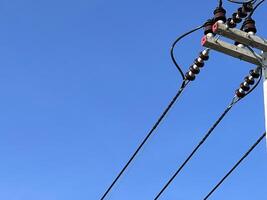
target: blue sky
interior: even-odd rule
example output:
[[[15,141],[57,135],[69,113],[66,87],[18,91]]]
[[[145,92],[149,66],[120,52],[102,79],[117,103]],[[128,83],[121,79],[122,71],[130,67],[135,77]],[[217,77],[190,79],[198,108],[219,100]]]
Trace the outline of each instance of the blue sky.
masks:
[[[0,89],[1,93],[0,104],[1,137],[0,142],[0,199],[15,200],[91,200],[98,199],[117,174],[177,90],[181,80],[170,59],[169,48],[176,36],[200,24],[211,16],[218,1],[174,1],[142,0],[130,1],[116,0],[112,1],[96,0],[48,0],[44,1],[24,0],[2,0],[0,7],[0,47]],[[194,146],[229,103],[235,90],[243,79],[254,66],[212,51],[211,58],[195,81],[188,87],[167,118],[124,175],[107,199],[116,200],[151,200],[185,158]],[[164,194],[162,199],[200,200],[265,130],[264,119],[262,85],[255,92],[235,106],[204,146]],[[216,200],[233,199],[251,200],[266,198],[267,158],[266,146],[263,142],[211,198]],[[176,49],[177,60],[186,70],[201,50],[200,40],[203,33],[201,31],[184,40]],[[267,37],[265,14],[267,10],[266,4],[258,10],[255,16],[258,25],[259,35]],[[231,14],[236,10],[237,5],[227,3],[225,6]]]

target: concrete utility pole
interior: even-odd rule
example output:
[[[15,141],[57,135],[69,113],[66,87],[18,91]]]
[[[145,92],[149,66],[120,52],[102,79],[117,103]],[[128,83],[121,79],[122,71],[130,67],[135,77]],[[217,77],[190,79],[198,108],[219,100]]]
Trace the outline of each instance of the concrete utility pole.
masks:
[[[257,36],[252,33],[248,33],[238,29],[234,28],[230,28],[226,25],[218,22],[213,26],[213,32],[217,34],[225,37],[240,43],[241,44],[255,48],[263,52],[262,55],[259,55],[250,51],[249,49],[243,48],[237,46],[223,41],[219,39],[212,36],[204,36],[201,41],[202,45],[209,48],[231,56],[250,63],[262,66],[262,72],[264,80],[263,86],[264,92],[264,96],[265,118],[265,126],[267,130],[267,40]]]
[[[263,84],[264,99],[265,115],[265,127],[267,127],[267,50],[265,53],[264,51],[262,55],[263,61],[263,69],[261,70],[263,70],[264,84],[263,82],[264,86]],[[267,140],[267,137],[266,138]]]

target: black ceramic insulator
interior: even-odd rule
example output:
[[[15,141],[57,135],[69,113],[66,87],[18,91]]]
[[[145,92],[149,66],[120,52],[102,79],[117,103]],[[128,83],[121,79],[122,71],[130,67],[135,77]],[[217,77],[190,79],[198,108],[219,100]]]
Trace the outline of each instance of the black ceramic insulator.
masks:
[[[250,74],[253,78],[257,78],[256,79],[260,77],[260,75],[257,71],[253,70],[250,70]]]
[[[194,63],[196,65],[201,68],[204,66],[204,62],[199,62],[197,58]]]
[[[237,13],[239,17],[244,18],[247,16],[247,12],[246,12],[241,8],[239,8]]]
[[[246,95],[245,92],[240,92],[239,88],[237,91],[236,89],[236,96],[240,98],[246,97],[244,96]]]
[[[235,22],[231,20],[233,19],[231,18],[230,17],[227,21],[227,24],[229,28],[235,28],[237,26]]]
[[[206,21],[208,22],[205,23],[204,30],[204,34],[206,35],[210,33],[213,33],[213,27],[214,23],[213,20],[210,19]]]
[[[249,91],[250,89],[250,87],[249,86],[244,84],[243,82],[240,86],[240,88],[244,90],[245,91]]]
[[[237,18],[237,13],[234,13],[233,16],[233,20],[235,23],[239,23],[243,20],[241,18]]]
[[[246,12],[251,12],[253,9],[253,4],[251,3],[247,3],[243,4],[243,5],[242,9]]]
[[[255,81],[254,79],[251,79],[247,76],[245,79],[245,80],[248,84],[252,85],[256,82]]]
[[[191,72],[195,74],[199,74],[200,73],[200,69],[199,68],[195,68],[192,66],[191,65],[190,70]]]
[[[202,60],[207,61],[209,59],[209,55],[203,55],[203,52],[201,52],[199,56]]]
[[[255,22],[253,19],[249,18],[245,20],[243,26],[244,26],[243,30],[246,32],[251,32],[256,33],[257,31],[256,27]]]
[[[225,24],[226,20],[226,11],[225,9],[221,7],[217,7],[214,11],[214,21],[216,22],[220,20],[222,20]]]
[[[190,75],[188,71],[185,75],[186,79],[191,81],[195,80],[195,75]]]

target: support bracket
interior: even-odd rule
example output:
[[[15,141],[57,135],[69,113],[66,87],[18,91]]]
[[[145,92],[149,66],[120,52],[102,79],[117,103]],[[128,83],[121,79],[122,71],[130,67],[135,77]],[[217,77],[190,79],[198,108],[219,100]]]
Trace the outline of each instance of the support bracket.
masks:
[[[256,65],[260,65],[261,64],[258,60],[257,55],[254,54],[250,51],[246,49],[238,47],[234,45],[230,44],[218,39],[211,37],[204,36],[202,39],[202,45],[208,48],[210,48],[220,52],[245,61]]]
[[[234,28],[228,28],[227,25],[220,23],[215,23],[213,26],[213,32],[223,36],[227,38],[231,39],[245,45],[253,47],[263,51],[263,52],[267,52],[267,41],[264,39],[255,35],[250,34],[241,30]]]

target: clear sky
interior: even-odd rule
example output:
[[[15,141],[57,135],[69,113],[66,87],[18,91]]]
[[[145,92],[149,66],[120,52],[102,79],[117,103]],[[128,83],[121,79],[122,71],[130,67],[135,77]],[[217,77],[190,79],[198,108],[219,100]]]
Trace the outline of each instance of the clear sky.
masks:
[[[177,90],[181,80],[170,59],[169,48],[176,36],[200,24],[212,15],[213,10],[218,2],[214,0],[192,1],[164,0],[137,0],[133,1],[117,0],[48,0],[44,1],[28,0],[2,0],[0,6],[0,67],[0,103],[0,134],[0,199],[11,200],[97,200],[114,178]],[[254,66],[212,51],[210,60],[195,81],[188,87],[167,118],[118,183],[107,199],[114,200],[151,200],[231,100],[235,90],[243,79]],[[162,199],[171,200],[200,200],[265,130],[264,120],[262,84],[255,92],[235,106],[215,131],[212,136],[164,194]],[[238,200],[265,199],[267,184],[267,155],[265,142],[264,141],[211,198],[217,200]],[[201,31],[181,43],[176,50],[177,60],[186,70],[202,49],[200,42],[203,32]],[[267,7],[265,3],[256,13],[259,35],[267,37],[266,20]],[[234,4],[224,3],[231,15],[238,6]]]

